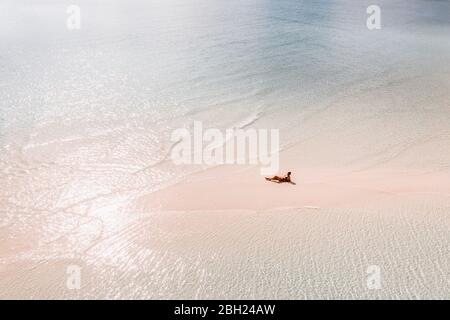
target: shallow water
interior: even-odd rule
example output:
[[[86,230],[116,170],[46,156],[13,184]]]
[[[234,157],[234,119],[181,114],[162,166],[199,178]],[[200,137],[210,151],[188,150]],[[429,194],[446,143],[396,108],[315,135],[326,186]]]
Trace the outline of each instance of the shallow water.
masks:
[[[81,30],[69,31],[65,26],[67,5],[58,1],[3,1],[0,19],[1,55],[0,91],[1,99],[1,147],[8,151],[1,156],[6,162],[12,154],[20,154],[32,167],[40,161],[69,163],[75,169],[82,165],[118,166],[129,172],[161,160],[170,146],[170,132],[175,128],[191,125],[192,120],[204,120],[206,126],[226,128],[256,117],[254,126],[280,128],[283,146],[289,145],[302,136],[301,126],[304,114],[311,109],[319,109],[334,100],[357,94],[363,90],[383,87],[447,67],[450,50],[449,31],[450,5],[448,1],[412,1],[382,2],[382,30],[369,32],[365,24],[367,1],[256,1],[197,1],[110,1],[106,3],[97,1],[81,1]],[[430,96],[429,90],[414,92],[417,98]],[[160,172],[151,179],[164,179],[173,175]],[[18,160],[12,157],[10,165],[17,166]],[[31,158],[36,150],[39,155],[38,159]],[[64,153],[57,151],[62,144]]]
[[[437,101],[441,84],[420,86],[420,80],[434,74],[450,74],[450,1],[378,1],[382,11],[382,29],[370,32],[366,27],[366,8],[372,1],[313,1],[274,0],[226,1],[222,0],[118,1],[79,1],[81,12],[81,30],[68,31],[66,27],[68,2],[50,1],[3,0],[0,4],[0,225],[4,242],[5,261],[20,259],[12,252],[19,252],[26,257],[44,257],[82,254],[100,242],[104,234],[113,233],[138,218],[130,202],[139,194],[165,186],[204,168],[175,166],[165,158],[171,146],[170,135],[175,128],[191,126],[193,120],[202,120],[206,126],[223,129],[244,124],[256,127],[281,129],[281,146],[285,148],[317,133],[305,131],[304,122],[335,102],[364,95],[365,101],[378,101],[383,97],[382,104],[372,103],[360,104],[371,114],[408,111],[414,115],[421,115],[429,100]],[[425,135],[435,130],[436,121],[448,120],[448,112],[443,117],[445,102],[435,105],[433,121],[426,121],[419,133]],[[408,88],[393,100],[385,100],[394,84]],[[52,245],[60,237],[65,239],[62,244]]]

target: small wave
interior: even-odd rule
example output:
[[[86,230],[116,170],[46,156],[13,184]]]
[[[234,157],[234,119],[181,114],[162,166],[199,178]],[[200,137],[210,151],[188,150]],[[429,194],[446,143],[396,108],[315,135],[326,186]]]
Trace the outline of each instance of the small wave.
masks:
[[[260,107],[254,113],[250,114],[250,115],[239,122],[232,127],[234,129],[244,129],[249,126],[253,124],[260,119],[263,115],[264,114]]]
[[[179,140],[172,143],[167,151],[162,158],[150,164],[145,166],[134,172],[132,173],[135,174],[136,174],[144,172],[161,164],[167,161],[168,161],[173,149],[176,145],[182,141],[182,139],[179,139]]]

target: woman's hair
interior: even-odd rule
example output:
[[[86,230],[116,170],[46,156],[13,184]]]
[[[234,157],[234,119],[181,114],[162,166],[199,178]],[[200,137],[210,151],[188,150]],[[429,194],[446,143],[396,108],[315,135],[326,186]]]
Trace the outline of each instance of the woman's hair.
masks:
[[[287,175],[291,175],[291,172],[288,172]]]

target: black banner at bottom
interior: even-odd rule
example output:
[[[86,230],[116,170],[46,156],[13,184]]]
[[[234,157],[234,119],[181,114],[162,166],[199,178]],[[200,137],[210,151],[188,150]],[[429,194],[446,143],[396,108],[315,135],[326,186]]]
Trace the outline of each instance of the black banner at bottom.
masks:
[[[355,316],[359,318],[390,315],[393,311],[400,311],[403,316],[410,314],[418,315],[422,313],[429,316],[431,312],[436,312],[449,306],[448,301],[364,301],[358,300],[354,301],[346,300],[341,301],[335,300],[328,301],[316,300],[181,300],[148,300],[128,301],[124,300],[114,301],[110,300],[88,301],[47,301],[4,301],[0,303],[4,309],[10,307],[16,316],[24,312],[32,312],[35,316],[41,312],[47,317],[55,316],[61,319],[62,314],[68,314],[72,317],[82,317],[98,315],[105,316],[113,315],[117,317],[127,319],[133,316],[146,319],[278,319],[307,318],[314,316]]]

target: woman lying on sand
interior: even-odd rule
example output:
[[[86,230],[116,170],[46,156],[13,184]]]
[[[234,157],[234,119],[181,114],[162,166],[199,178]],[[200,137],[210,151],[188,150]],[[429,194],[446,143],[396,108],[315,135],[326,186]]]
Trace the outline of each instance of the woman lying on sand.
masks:
[[[290,183],[295,185],[295,183],[291,181],[290,175],[291,177],[291,172],[288,172],[286,176],[284,177],[275,176],[271,178],[264,178],[268,181],[269,181],[277,183],[283,183],[285,182]]]

